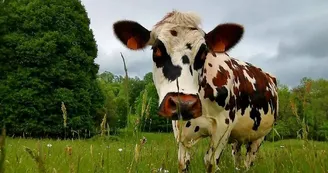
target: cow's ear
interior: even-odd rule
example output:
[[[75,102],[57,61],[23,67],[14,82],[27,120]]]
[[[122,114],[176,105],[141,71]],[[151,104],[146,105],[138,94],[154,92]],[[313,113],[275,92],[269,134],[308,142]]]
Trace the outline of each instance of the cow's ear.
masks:
[[[231,23],[227,23],[225,24],[221,24],[217,26],[211,31],[205,35],[205,38],[208,46],[212,51],[217,52],[226,52],[238,43],[242,37],[244,32],[244,30],[243,26],[237,24]]]
[[[150,31],[138,23],[134,21],[122,20],[123,21],[118,21],[113,24],[113,27],[114,33],[119,40],[126,46],[130,49],[135,50],[141,49],[147,46],[147,44],[150,39]]]

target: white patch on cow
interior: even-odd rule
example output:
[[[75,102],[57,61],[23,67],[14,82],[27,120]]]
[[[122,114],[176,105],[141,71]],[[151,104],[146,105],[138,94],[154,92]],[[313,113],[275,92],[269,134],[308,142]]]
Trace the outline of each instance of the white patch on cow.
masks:
[[[259,109],[260,115],[261,113],[261,119],[260,124],[257,130],[255,132],[252,128],[254,124],[254,120],[250,117],[251,106],[247,107],[244,115],[241,115],[241,110],[238,110],[236,116],[238,117],[238,121],[232,130],[231,135],[232,138],[236,139],[240,142],[245,143],[249,141],[252,141],[257,139],[268,134],[272,128],[272,125],[274,121],[274,117],[271,113],[272,110],[268,103],[269,108],[267,114],[264,113],[263,109]]]
[[[191,75],[189,66],[193,65],[195,57],[200,47],[205,41],[204,37],[205,33],[199,28],[201,22],[200,17],[193,13],[183,13],[175,11],[172,14],[165,18],[157,24],[156,24],[151,32],[151,39],[153,40],[158,39],[162,41],[165,46],[167,52],[170,56],[173,65],[182,67],[181,75],[176,79],[178,80],[170,81],[165,78],[161,68],[157,68],[155,62],[153,65],[153,78],[159,97],[159,104],[163,100],[166,94],[170,92],[178,92],[186,94],[198,94],[198,72],[193,69],[193,75]],[[182,64],[182,56],[187,55],[191,64]],[[171,30],[177,31],[177,36],[172,36]],[[192,48],[191,50],[186,47],[187,43],[191,44]],[[197,30],[191,30],[190,27],[199,29]]]
[[[270,90],[272,95],[276,95],[276,93],[274,91],[276,87],[275,87],[273,82],[271,78],[270,80],[269,85],[270,86]]]
[[[180,138],[179,137],[179,133],[178,120],[172,120],[172,125],[174,136],[177,142],[178,142]]]

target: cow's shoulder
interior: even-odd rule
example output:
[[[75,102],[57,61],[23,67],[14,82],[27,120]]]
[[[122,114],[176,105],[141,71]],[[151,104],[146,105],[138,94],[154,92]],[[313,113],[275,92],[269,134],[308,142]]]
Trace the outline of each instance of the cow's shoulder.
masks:
[[[268,89],[267,88],[267,87],[271,87],[271,85],[276,86],[276,78],[272,75],[267,72],[264,71],[260,68],[248,62],[243,61],[232,58],[231,58],[229,62],[227,62],[227,63],[232,70],[233,71],[235,87],[237,87],[241,92],[245,92],[249,94],[256,92],[262,92]]]

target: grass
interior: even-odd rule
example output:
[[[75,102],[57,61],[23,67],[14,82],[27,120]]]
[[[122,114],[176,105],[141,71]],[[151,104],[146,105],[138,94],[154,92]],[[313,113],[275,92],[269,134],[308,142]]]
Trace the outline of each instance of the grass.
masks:
[[[86,140],[49,140],[45,139],[41,140],[29,139],[14,139],[7,137],[5,146],[6,150],[5,167],[7,173],[36,172],[47,172],[58,173],[77,172],[81,173],[86,172],[108,172],[112,173],[141,172],[157,172],[161,168],[171,173],[177,171],[177,148],[172,134],[143,133],[147,140],[145,144],[137,146],[143,149],[137,151],[138,159],[135,158],[136,154],[135,148],[136,140],[132,138],[121,138],[117,141],[101,138],[97,138]],[[249,172],[308,172],[328,172],[328,157],[327,153],[328,147],[328,143],[309,141],[305,143],[302,140],[284,140],[276,142],[264,142],[255,164]],[[203,140],[194,147],[193,158],[191,162],[191,172],[204,172],[203,157],[208,145],[208,140]],[[220,169],[224,172],[234,172],[233,161],[231,155],[231,147],[227,147],[220,162]]]

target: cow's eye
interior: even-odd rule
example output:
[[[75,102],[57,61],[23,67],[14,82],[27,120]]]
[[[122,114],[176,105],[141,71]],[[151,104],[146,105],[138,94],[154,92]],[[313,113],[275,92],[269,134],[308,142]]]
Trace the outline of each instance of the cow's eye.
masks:
[[[208,50],[204,50],[202,53],[201,58],[203,60],[205,60],[208,52]]]
[[[159,57],[163,55],[162,54],[161,50],[157,47],[156,47],[154,48],[153,49],[153,54],[155,57]]]

